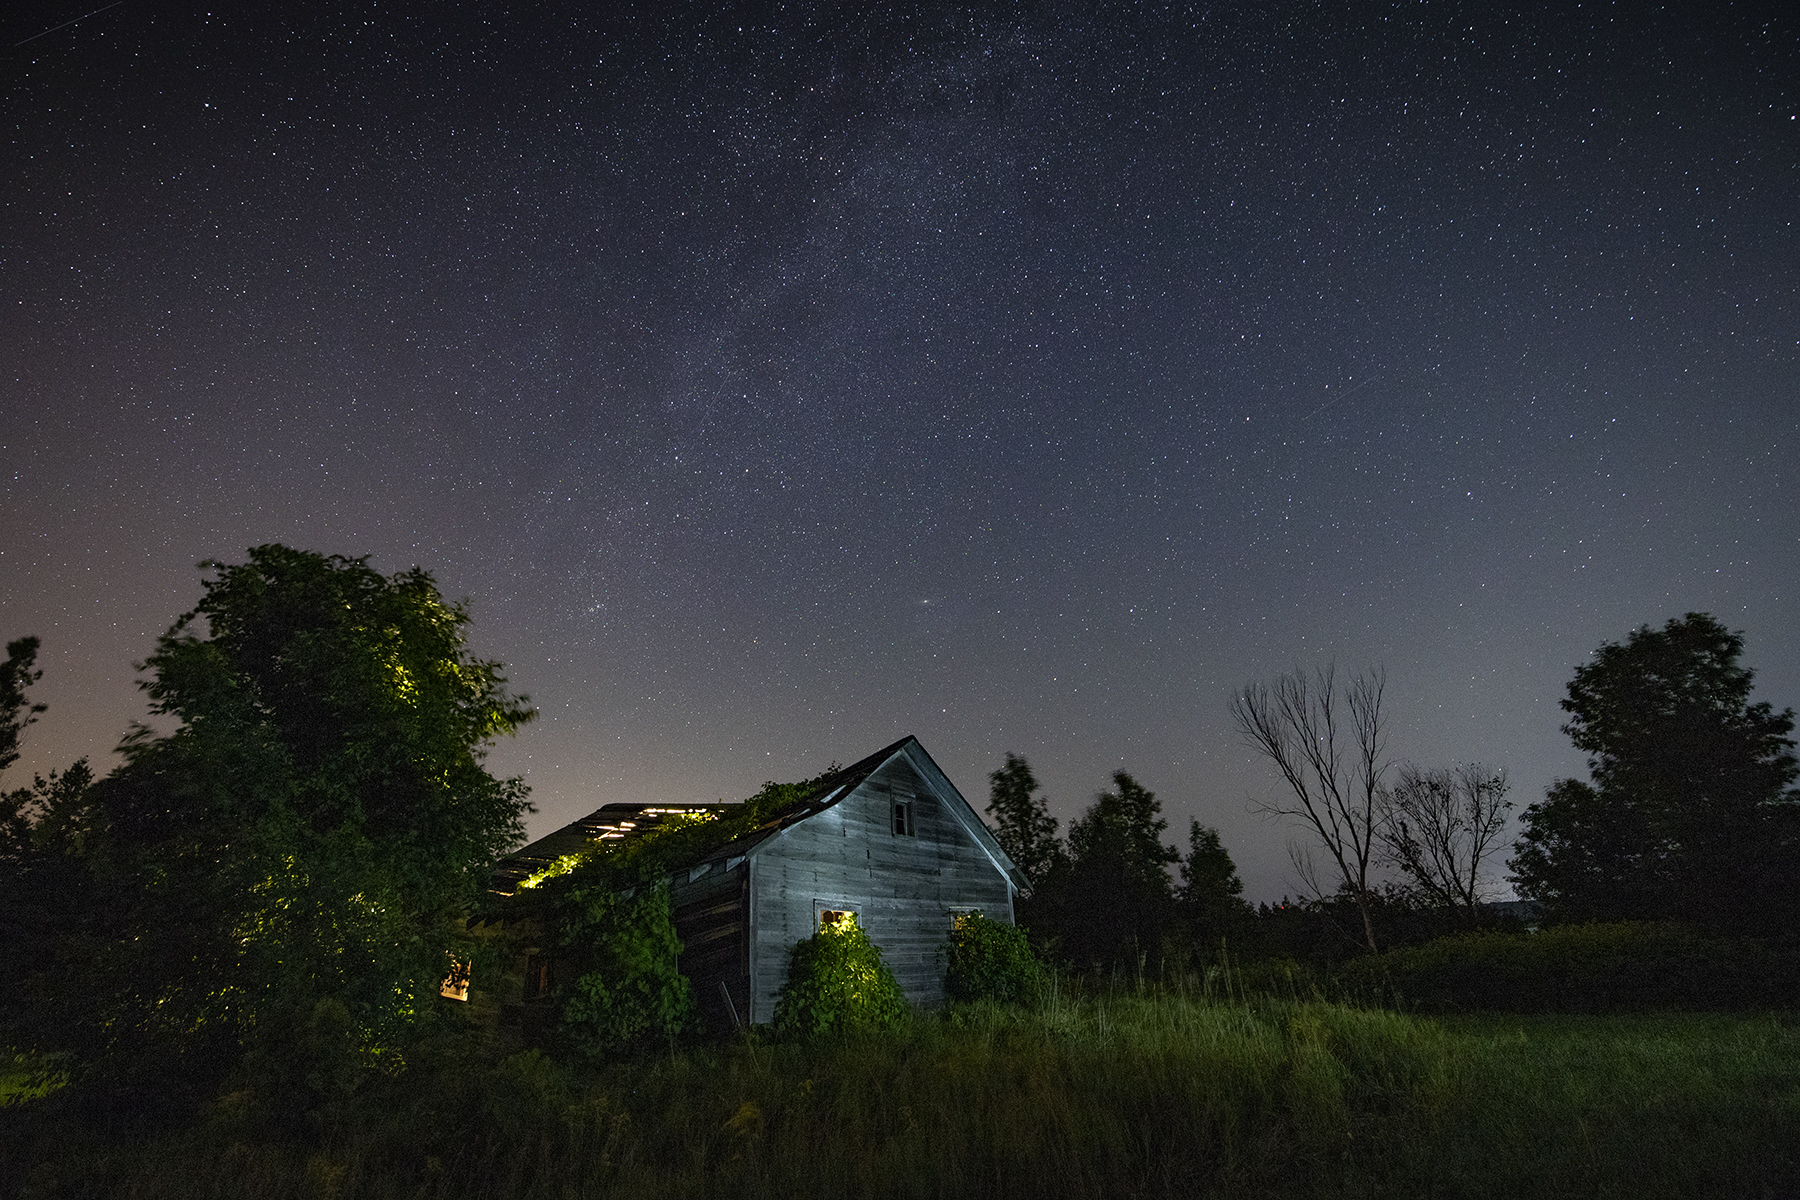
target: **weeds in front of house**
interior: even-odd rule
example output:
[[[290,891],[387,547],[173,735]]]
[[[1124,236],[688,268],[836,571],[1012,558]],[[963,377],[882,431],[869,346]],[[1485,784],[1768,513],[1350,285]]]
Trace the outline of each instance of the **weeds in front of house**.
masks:
[[[1242,994],[1228,973],[1119,987],[1055,980],[1031,1007],[979,1004],[816,1040],[775,1040],[762,1033],[576,1075],[534,1050],[485,1064],[453,1060],[411,1071],[366,1094],[316,1133],[273,1126],[251,1097],[229,1096],[185,1128],[130,1128],[32,1103],[0,1113],[1,1192],[8,1197],[543,1197],[1146,1196],[1721,1196],[1793,1194],[1800,1172],[1800,1023],[1783,1016],[1654,1015],[1422,1018],[1313,1000]]]
[[[66,1074],[55,1061],[32,1056],[13,1054],[0,1049],[0,1108],[39,1099],[56,1091],[66,1083]]]

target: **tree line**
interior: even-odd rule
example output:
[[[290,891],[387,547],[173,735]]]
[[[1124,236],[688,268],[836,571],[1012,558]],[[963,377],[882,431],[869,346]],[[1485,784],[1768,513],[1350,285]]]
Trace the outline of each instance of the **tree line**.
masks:
[[[1075,966],[1103,966],[1175,955],[1205,959],[1225,939],[1247,953],[1288,952],[1338,935],[1370,953],[1455,930],[1514,921],[1483,904],[1497,888],[1493,865],[1504,856],[1510,881],[1543,922],[1679,920],[1714,935],[1784,936],[1800,925],[1800,796],[1792,711],[1749,700],[1754,672],[1740,663],[1745,640],[1704,613],[1689,613],[1658,628],[1642,627],[1578,667],[1561,703],[1565,732],[1588,757],[1590,780],[1557,779],[1543,799],[1524,808],[1515,836],[1506,771],[1473,763],[1431,767],[1389,760],[1385,673],[1377,668],[1343,680],[1331,666],[1247,684],[1230,698],[1228,710],[1243,741],[1269,763],[1281,784],[1263,811],[1287,819],[1304,834],[1289,850],[1303,900],[1252,911],[1217,831],[1193,821],[1186,854],[1160,840],[1167,826],[1154,795],[1123,770],[1061,839],[1026,759],[1014,754],[991,777],[989,812],[1001,843],[1035,885],[1019,908],[1044,945]]]
[[[200,601],[161,637],[143,666],[150,711],[174,725],[168,734],[137,726],[123,739],[121,766],[98,779],[85,759],[0,795],[0,942],[11,951],[11,985],[0,993],[0,1045],[29,1052],[101,1097],[135,1093],[168,1104],[253,1076],[265,1094],[309,1112],[368,1072],[396,1072],[459,1016],[434,998],[457,964],[492,972],[498,950],[476,927],[492,862],[523,839],[527,789],[485,769],[486,747],[533,717],[527,698],[509,692],[500,665],[469,654],[466,610],[445,600],[421,569],[383,577],[364,561],[265,545],[239,564],[211,563]],[[1285,789],[1268,806],[1310,835],[1294,855],[1304,902],[1252,908],[1218,830],[1191,821],[1184,851],[1163,842],[1168,823],[1154,794],[1124,770],[1062,834],[1027,760],[1013,753],[990,777],[989,811],[998,839],[1032,884],[1017,917],[1058,960],[1080,970],[1206,960],[1223,944],[1254,956],[1332,941],[1335,955],[1379,949],[1482,921],[1493,861],[1508,847],[1512,882],[1551,921],[1682,920],[1711,931],[1775,937],[1800,926],[1800,795],[1791,710],[1751,702],[1742,636],[1694,613],[1606,645],[1576,672],[1563,701],[1569,737],[1589,755],[1589,780],[1560,780],[1524,812],[1516,841],[1506,841],[1510,803],[1505,772],[1478,766],[1426,767],[1388,762],[1382,674],[1294,673],[1244,687],[1229,702],[1241,736],[1270,762]],[[0,770],[18,761],[20,738],[41,713],[37,638],[16,639],[0,665]]]
[[[1026,757],[1008,753],[1004,765],[991,774],[988,811],[997,840],[1033,885],[1018,901],[1017,916],[1053,957],[1085,970],[1161,960],[1185,947],[1215,945],[1220,938],[1238,939],[1254,914],[1242,897],[1243,884],[1216,830],[1191,821],[1186,855],[1161,841],[1168,823],[1154,794],[1123,769],[1113,773],[1111,790],[1101,792],[1062,838]]]

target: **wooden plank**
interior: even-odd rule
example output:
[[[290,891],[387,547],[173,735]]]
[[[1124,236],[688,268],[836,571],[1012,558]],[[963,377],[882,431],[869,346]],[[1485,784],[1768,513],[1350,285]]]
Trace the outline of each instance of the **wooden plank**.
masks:
[[[1000,919],[1011,919],[1011,888],[990,857],[903,762],[883,768],[847,799],[787,830],[758,849],[752,935],[758,1021],[772,1014],[792,944],[813,933],[815,901],[833,900],[857,909],[860,922],[882,951],[912,1003],[934,1005],[943,1002],[939,950],[949,932],[951,908],[979,908]],[[897,796],[913,803],[913,834],[894,834],[892,806]]]

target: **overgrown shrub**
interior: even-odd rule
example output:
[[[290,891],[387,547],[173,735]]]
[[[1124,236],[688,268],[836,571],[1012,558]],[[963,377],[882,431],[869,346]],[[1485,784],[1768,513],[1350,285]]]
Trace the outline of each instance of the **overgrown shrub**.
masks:
[[[569,889],[557,934],[559,952],[578,972],[571,983],[558,986],[562,1034],[571,1047],[589,1059],[601,1059],[679,1035],[692,1018],[694,1007],[691,985],[677,968],[681,945],[674,928],[666,881],[659,880],[633,889],[615,890],[602,877],[589,886]]]
[[[1468,1010],[1590,1013],[1661,1008],[1737,1010],[1791,1006],[1800,984],[1800,954],[1745,939],[1710,939],[1685,926],[1671,923],[1622,922],[1556,926],[1533,933],[1474,932],[1354,960],[1341,967],[1337,978],[1351,993],[1380,993],[1403,1004],[1434,1011]]]
[[[1026,1001],[1038,993],[1047,979],[1046,973],[1030,945],[1025,930],[1014,925],[996,921],[977,911],[956,917],[944,950],[946,965],[946,992],[952,1001],[991,1000],[1006,1003]]]
[[[823,924],[815,935],[796,944],[791,952],[788,976],[779,996],[773,1022],[779,1033],[806,1036],[859,1027],[887,1027],[896,1023],[906,1014],[905,998],[890,968],[883,961],[880,950],[857,924],[854,914],[847,913]]]
[[[551,998],[562,1048],[594,1062],[671,1042],[692,1025],[696,1009],[689,980],[680,974],[678,962],[682,947],[674,928],[669,897],[671,872],[691,865],[709,851],[745,834],[775,813],[814,793],[841,769],[834,764],[823,776],[793,784],[770,783],[731,813],[664,814],[655,826],[630,839],[593,842],[520,882],[501,910],[507,922],[536,936],[555,962],[555,982]]]

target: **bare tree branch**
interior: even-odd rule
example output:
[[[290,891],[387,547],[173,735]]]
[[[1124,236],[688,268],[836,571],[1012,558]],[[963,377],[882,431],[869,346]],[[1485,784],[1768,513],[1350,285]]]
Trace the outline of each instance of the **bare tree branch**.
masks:
[[[1462,911],[1472,922],[1482,900],[1484,862],[1498,850],[1512,804],[1506,797],[1509,786],[1504,769],[1490,770],[1477,764],[1425,770],[1408,763],[1399,770],[1394,786],[1382,792],[1383,819],[1380,830],[1385,856],[1438,903]]]
[[[1368,949],[1377,949],[1369,905],[1371,869],[1381,844],[1383,782],[1388,767],[1382,709],[1386,673],[1378,668],[1359,675],[1340,688],[1333,666],[1307,673],[1298,669],[1267,683],[1249,683],[1231,698],[1229,711],[1245,743],[1274,763],[1292,798],[1262,805],[1264,812],[1300,821],[1327,853],[1343,888],[1351,893],[1361,915]],[[1309,870],[1308,886],[1318,887],[1318,876]]]

